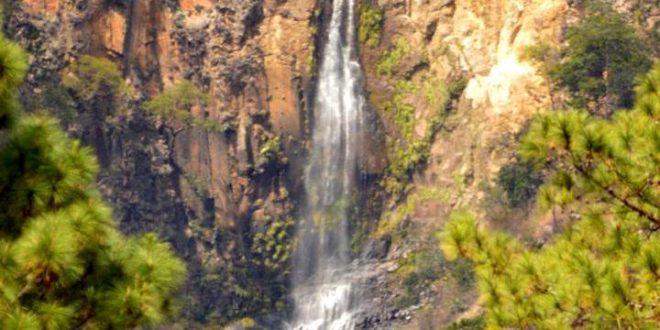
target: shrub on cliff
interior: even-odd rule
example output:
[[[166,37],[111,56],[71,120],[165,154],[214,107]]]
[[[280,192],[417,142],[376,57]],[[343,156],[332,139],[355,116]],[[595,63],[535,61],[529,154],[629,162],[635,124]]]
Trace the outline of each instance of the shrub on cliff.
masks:
[[[660,298],[660,177],[660,126],[660,64],[656,66],[636,87],[635,110],[615,113],[610,121],[579,111],[551,113],[537,118],[523,142],[521,153],[524,158],[547,169],[552,179],[540,189],[540,205],[546,207],[563,207],[575,214],[564,230],[540,249],[529,248],[514,238],[501,233],[489,233],[479,227],[474,217],[466,212],[454,214],[440,236],[443,250],[448,259],[465,258],[474,262],[481,293],[481,301],[486,310],[485,316],[490,328],[555,329],[584,328],[611,329],[615,328],[646,329],[656,328],[660,313],[657,305]]]
[[[83,101],[89,101],[95,97],[100,96],[113,96],[122,93],[126,93],[128,91],[117,65],[108,59],[86,55],[83,55],[66,70],[62,76],[62,81],[64,86],[74,91]]]
[[[358,37],[359,41],[366,46],[372,48],[377,47],[380,42],[381,27],[383,18],[383,13],[375,6],[364,2],[359,5],[359,14]]]
[[[190,81],[186,80],[182,80],[173,86],[165,90],[148,101],[144,103],[143,107],[148,112],[154,115],[162,122],[163,126],[172,131],[172,134],[176,135],[183,130],[192,127],[200,127],[210,131],[221,132],[226,132],[233,131],[235,128],[232,122],[222,122],[212,119],[195,117],[190,110],[195,107],[203,107],[207,105],[209,101],[209,97]]]
[[[542,184],[542,179],[539,174],[535,172],[531,163],[516,159],[515,161],[505,165],[500,170],[497,175],[497,184],[506,194],[508,206],[514,208],[523,207],[531,203],[536,195],[537,189]]]
[[[152,233],[139,237],[126,238],[115,228],[110,210],[101,200],[99,192],[95,188],[95,178],[98,166],[91,150],[66,136],[55,120],[42,116],[21,115],[17,100],[18,88],[27,69],[25,56],[20,49],[0,35],[0,150],[0,266],[0,329],[71,329],[78,328],[101,329],[133,328],[162,321],[171,310],[172,293],[183,281],[185,274],[184,264],[175,257],[167,244],[160,242]]]
[[[549,70],[550,76],[560,85],[567,88],[572,97],[571,105],[578,108],[588,108],[607,113],[619,107],[629,108],[633,103],[634,94],[633,89],[635,77],[647,71],[651,65],[649,51],[633,28],[627,24],[622,16],[611,8],[609,4],[605,4],[600,1],[588,1],[585,18],[576,25],[569,28],[567,35],[568,46],[562,50],[561,61]]]

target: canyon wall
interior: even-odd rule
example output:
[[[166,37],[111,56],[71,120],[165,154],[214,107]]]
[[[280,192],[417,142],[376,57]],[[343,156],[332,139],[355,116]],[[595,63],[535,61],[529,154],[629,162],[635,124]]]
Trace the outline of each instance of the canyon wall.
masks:
[[[155,231],[170,242],[189,265],[190,280],[182,292],[184,317],[203,323],[225,323],[247,316],[278,314],[289,310],[287,294],[292,232],[302,186],[301,182],[308,141],[310,112],[316,72],[330,1],[315,0],[21,0],[6,8],[5,32],[29,51],[31,67],[22,95],[30,111],[50,111],[59,116],[69,133],[95,148],[103,169],[98,181],[107,200],[114,205],[116,218],[125,232]],[[459,293],[456,285],[433,283],[419,302],[396,308],[390,301],[401,295],[401,262],[414,252],[437,244],[432,236],[452,210],[471,207],[493,226],[502,225],[488,204],[488,188],[501,167],[513,161],[519,136],[535,113],[549,110],[562,96],[553,94],[537,63],[525,59],[525,50],[541,41],[561,45],[565,25],[580,18],[580,0],[361,0],[360,5],[360,54],[370,106],[370,130],[364,134],[363,195],[356,203],[353,246],[356,256],[379,259],[380,283],[389,288],[375,308],[380,314],[365,324],[376,327],[387,317],[412,327],[423,327],[423,322],[444,323],[474,313],[474,290]],[[142,103],[176,86],[183,80],[189,80],[210,96],[207,104],[189,109],[192,117],[218,123],[222,130],[188,125],[174,134],[164,129],[163,121],[143,110]],[[96,94],[84,100],[60,85],[68,68],[85,54],[115,62],[129,91],[120,97]],[[644,6],[647,29],[657,28],[658,11],[639,1],[616,1],[619,10],[629,13]],[[519,232],[538,239],[543,218],[524,224]],[[411,317],[396,310],[417,311],[424,305],[434,306],[433,318]],[[455,310],[450,303],[455,295],[464,300],[464,306]]]
[[[306,114],[313,76],[314,34],[310,27],[321,18],[314,1],[284,1],[143,0],[121,1],[89,0],[28,0],[15,2],[9,9],[5,25],[6,33],[29,50],[32,67],[23,90],[24,98],[34,112],[51,106],[54,98],[70,98],[72,93],[60,87],[64,72],[83,55],[105,58],[117,64],[131,93],[115,103],[97,95],[85,100],[76,97],[55,111],[62,121],[69,132],[95,148],[103,169],[98,181],[105,196],[113,204],[122,229],[128,232],[155,231],[170,241],[182,257],[188,261],[191,280],[185,289],[184,312],[188,317],[205,322],[224,322],[251,313],[255,314],[285,308],[290,244],[295,196],[300,190],[303,158],[305,154]],[[189,80],[209,95],[208,105],[190,110],[194,117],[217,122],[224,128],[220,131],[191,126],[171,134],[164,130],[161,122],[143,111],[142,102],[174,86],[184,79]]]

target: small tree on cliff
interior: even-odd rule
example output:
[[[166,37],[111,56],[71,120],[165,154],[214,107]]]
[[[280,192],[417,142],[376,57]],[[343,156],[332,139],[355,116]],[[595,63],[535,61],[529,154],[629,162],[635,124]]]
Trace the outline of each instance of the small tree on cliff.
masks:
[[[554,177],[540,190],[540,205],[547,207],[557,205],[573,209],[579,216],[548,244],[539,250],[528,248],[515,239],[501,233],[488,233],[480,228],[470,213],[456,213],[440,235],[443,250],[449,259],[460,257],[470,259],[475,265],[487,321],[492,328],[549,329],[591,328],[596,329],[654,329],[660,320],[660,236],[660,126],[660,64],[656,66],[637,86],[635,110],[616,113],[611,120],[599,119],[579,111],[572,111],[548,114],[536,119],[523,142],[521,154],[539,166],[547,166]]]
[[[207,105],[209,101],[209,97],[190,81],[186,80],[182,80],[173,86],[165,90],[148,101],[144,103],[143,107],[148,112],[154,115],[161,121],[163,128],[169,130],[171,135],[175,136],[182,131],[191,127],[200,127],[212,131],[226,132],[233,129],[229,123],[222,123],[218,121],[204,117],[198,118],[192,114],[193,107],[203,107]]]
[[[94,185],[98,166],[91,150],[68,138],[53,119],[42,116],[20,115],[17,90],[27,69],[24,53],[0,34],[0,201],[0,325],[1,329],[72,329],[76,328],[109,329],[132,328],[161,321],[170,312],[172,292],[181,284],[185,274],[184,264],[176,258],[168,246],[151,234],[141,237],[127,238],[118,232],[113,223],[110,209],[103,203]]]
[[[571,105],[578,108],[588,108],[592,110],[607,113],[619,107],[630,108],[633,103],[634,93],[633,89],[635,77],[647,71],[651,65],[649,51],[633,28],[627,24],[621,14],[617,13],[610,5],[599,0],[587,1],[585,18],[575,25],[569,28],[567,34],[568,47],[562,49],[561,62],[551,67],[549,71],[550,76],[560,85],[567,88],[572,97]]]

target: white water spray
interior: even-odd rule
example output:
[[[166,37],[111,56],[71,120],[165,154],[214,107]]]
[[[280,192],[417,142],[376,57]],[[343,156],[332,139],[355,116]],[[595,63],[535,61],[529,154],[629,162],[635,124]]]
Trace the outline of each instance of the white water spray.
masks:
[[[328,29],[328,36],[321,62],[314,110],[311,155],[305,178],[305,186],[307,194],[307,205],[305,215],[298,228],[299,243],[294,261],[293,292],[295,307],[291,328],[306,330],[346,330],[354,328],[353,317],[359,304],[348,268],[350,261],[350,238],[347,208],[353,197],[360,140],[358,136],[362,126],[364,100],[360,83],[362,75],[355,48],[355,0],[334,0],[332,16]]]

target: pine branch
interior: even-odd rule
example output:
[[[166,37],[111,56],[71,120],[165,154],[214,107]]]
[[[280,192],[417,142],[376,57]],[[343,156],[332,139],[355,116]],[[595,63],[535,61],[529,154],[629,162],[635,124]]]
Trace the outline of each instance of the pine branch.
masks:
[[[605,186],[601,183],[593,178],[589,172],[582,166],[577,163],[574,160],[572,166],[589,181],[606,193],[611,197],[616,200],[620,202],[625,206],[633,211],[642,217],[650,221],[655,225],[660,227],[660,220],[640,207],[634,204],[630,201],[628,197],[619,196],[612,187]],[[573,155],[570,151],[568,152]]]

